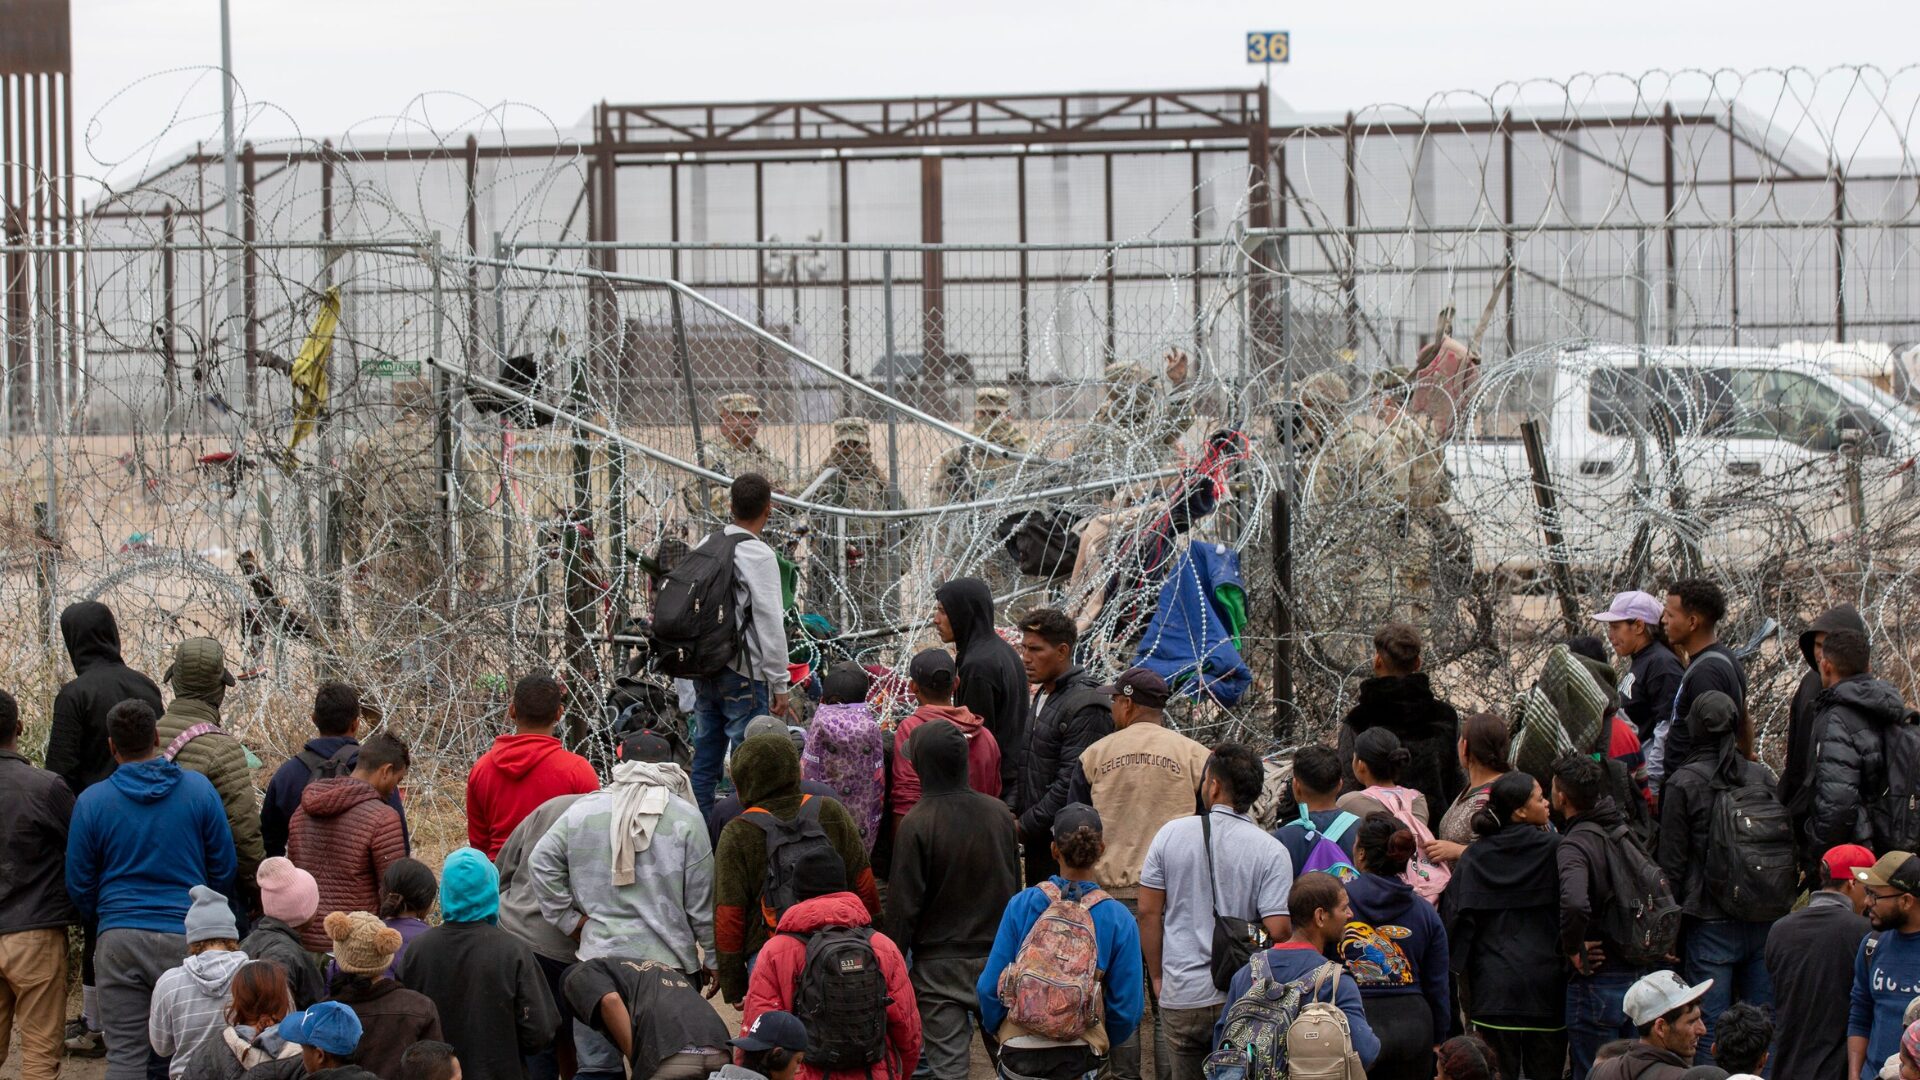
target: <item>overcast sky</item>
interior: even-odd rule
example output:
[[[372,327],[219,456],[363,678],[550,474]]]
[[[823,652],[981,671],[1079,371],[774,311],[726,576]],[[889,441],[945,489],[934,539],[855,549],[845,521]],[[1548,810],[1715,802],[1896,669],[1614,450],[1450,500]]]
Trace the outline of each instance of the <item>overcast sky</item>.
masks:
[[[1602,4],[1486,4],[1367,0],[1292,6],[1243,0],[995,0],[806,2],[609,0],[234,0],[234,62],[255,137],[356,133],[364,140],[393,129],[400,113],[450,132],[502,103],[513,128],[574,124],[596,101],[661,102],[1254,85],[1263,73],[1244,59],[1243,33],[1255,29],[1288,29],[1293,35],[1293,62],[1275,71],[1276,92],[1297,110],[1344,110],[1374,103],[1422,104],[1444,90],[1492,92],[1505,83],[1603,72],[1876,65],[1891,73],[1920,56],[1920,4],[1912,0],[1843,0],[1835,4],[1685,0],[1611,0]],[[74,0],[76,110],[82,170],[119,177],[218,133],[218,0]],[[1894,82],[1896,115],[1871,118],[1856,87],[1851,107],[1874,155],[1899,153],[1898,131],[1920,135],[1920,69],[1908,68]],[[1815,109],[1837,110],[1849,80],[1826,75]],[[1583,90],[1595,102],[1630,97],[1632,84],[1620,79]]]

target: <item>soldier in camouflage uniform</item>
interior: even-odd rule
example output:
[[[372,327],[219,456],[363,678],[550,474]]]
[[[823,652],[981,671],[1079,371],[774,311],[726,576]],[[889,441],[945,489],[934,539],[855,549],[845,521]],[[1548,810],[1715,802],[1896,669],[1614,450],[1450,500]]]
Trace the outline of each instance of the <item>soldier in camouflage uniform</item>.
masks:
[[[1164,376],[1154,376],[1141,364],[1125,360],[1107,364],[1102,377],[1106,398],[1093,417],[1087,431],[1075,448],[1075,457],[1085,456],[1102,476],[1161,469],[1173,455],[1173,449],[1194,419],[1189,382],[1190,357],[1183,349],[1171,348],[1163,355]]]
[[[935,491],[942,502],[963,502],[989,497],[994,487],[1017,467],[1017,462],[974,444],[964,444],[953,449],[942,458]],[[1009,420],[1010,394],[1006,387],[988,386],[976,389],[971,434],[1024,454],[1029,444],[1027,437]]]
[[[870,629],[896,621],[899,562],[892,538],[898,535],[900,526],[883,520],[863,518],[837,518],[817,513],[811,523],[807,597],[809,610],[825,616],[846,631]],[[872,456],[870,424],[864,419],[847,417],[833,421],[829,453],[814,476],[831,469],[836,471],[815,489],[813,502],[856,510],[896,509],[901,503]]]
[[[762,411],[758,398],[748,392],[722,395],[715,401],[721,439],[706,443],[704,465],[732,479],[749,472],[757,472],[768,479],[776,493],[793,494],[787,467],[756,442]],[[727,485],[696,480],[684,488],[683,495],[690,514],[706,528],[721,528],[732,519]]]
[[[1451,558],[1454,528],[1443,507],[1452,495],[1442,450],[1421,416],[1405,410],[1410,384],[1406,372],[1387,369],[1374,377],[1375,410],[1352,414],[1332,434],[1314,467],[1311,495],[1319,513],[1336,515],[1368,535],[1354,537],[1350,549],[1361,556],[1357,574],[1374,577],[1382,565],[1393,566],[1397,613],[1423,615],[1430,610],[1433,589],[1432,576],[1436,554]]]

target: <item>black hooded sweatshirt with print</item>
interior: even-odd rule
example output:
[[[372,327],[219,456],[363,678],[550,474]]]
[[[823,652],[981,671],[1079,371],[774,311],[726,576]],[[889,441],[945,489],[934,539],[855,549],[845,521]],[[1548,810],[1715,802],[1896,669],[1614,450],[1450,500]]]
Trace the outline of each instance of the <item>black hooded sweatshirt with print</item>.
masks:
[[[954,705],[966,707],[981,718],[1001,749],[1002,797],[1011,800],[1018,789],[1019,755],[1007,751],[1022,746],[1028,719],[1027,677],[1018,653],[995,630],[991,589],[978,578],[959,578],[939,586],[935,595],[951,626],[956,650],[958,686]]]
[[[150,704],[157,719],[165,710],[161,694],[152,680],[122,662],[117,625],[110,609],[98,602],[86,601],[68,605],[60,616],[60,629],[77,677],[63,685],[56,696],[45,761],[47,769],[60,776],[76,794],[113,773],[115,764],[107,742],[106,716],[113,707],[131,698]]]
[[[896,832],[893,867],[885,904],[884,929],[902,948],[920,958],[985,958],[991,951],[1004,908],[1023,885],[1015,820],[999,799],[973,791],[968,781],[968,747],[966,737],[950,721],[935,719],[913,730],[905,753],[922,781],[922,799],[902,820]]]

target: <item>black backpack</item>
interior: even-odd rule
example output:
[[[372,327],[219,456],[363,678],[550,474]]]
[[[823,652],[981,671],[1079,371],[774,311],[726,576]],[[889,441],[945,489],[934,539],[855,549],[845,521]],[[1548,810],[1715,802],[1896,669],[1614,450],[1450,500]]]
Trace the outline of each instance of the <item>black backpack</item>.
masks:
[[[1872,843],[1874,851],[1913,850],[1920,841],[1920,714],[1909,713],[1901,724],[1882,730],[1884,782],[1877,795],[1868,801],[1868,815],[1872,830]]]
[[[821,848],[839,859],[820,821],[821,801],[812,795],[803,795],[800,809],[792,821],[784,821],[762,807],[750,807],[740,815],[765,833],[766,872],[761,895],[762,912],[770,931],[777,928],[779,914],[799,901],[794,880],[795,869],[804,857]]]
[[[1751,784],[1730,786],[1715,780],[1710,820],[1706,872],[1716,900],[1723,910],[1746,922],[1768,922],[1789,913],[1797,896],[1799,881],[1791,816],[1769,785]]]
[[[660,671],[670,676],[684,678],[711,678],[720,674],[737,657],[748,622],[741,621],[735,607],[735,549],[753,536],[729,534],[723,530],[709,535],[702,543],[679,558],[667,572],[656,596],[649,644]]]
[[[1032,510],[1010,515],[997,524],[996,533],[1023,574],[1059,580],[1070,576],[1078,556],[1080,536],[1072,530],[1079,520],[1072,512]]]
[[[794,996],[794,1012],[807,1028],[806,1063],[827,1070],[872,1070],[887,1054],[886,1010],[892,1002],[887,993],[885,976],[871,942],[874,932],[871,927],[828,926],[806,934],[789,935],[805,941],[805,955]]]
[[[332,755],[324,757],[311,749],[303,749],[295,756],[309,768],[311,781],[331,779],[350,775],[357,761],[359,746],[355,743],[348,743],[336,749]]]
[[[1660,965],[1674,952],[1679,934],[1681,910],[1661,869],[1638,844],[1624,824],[1606,832],[1596,824],[1582,823],[1574,827],[1589,829],[1601,837],[1606,853],[1606,864],[1600,875],[1608,893],[1604,904],[1595,905],[1594,918],[1603,936],[1622,945],[1625,954],[1620,958],[1627,967],[1648,968]]]

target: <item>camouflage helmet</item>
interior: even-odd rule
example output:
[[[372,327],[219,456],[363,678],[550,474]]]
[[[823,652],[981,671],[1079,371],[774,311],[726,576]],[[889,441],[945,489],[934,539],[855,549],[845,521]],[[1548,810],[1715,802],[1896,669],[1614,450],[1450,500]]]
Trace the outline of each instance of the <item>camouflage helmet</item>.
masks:
[[[853,444],[868,447],[871,443],[870,427],[867,420],[856,417],[844,417],[833,421],[831,429],[831,441],[832,445]]]
[[[1377,394],[1404,400],[1411,391],[1413,376],[1409,370],[1402,368],[1386,368],[1374,373],[1371,382],[1373,391]]]
[[[1006,386],[984,386],[976,389],[973,408],[976,413],[1005,414],[1011,410],[1011,394]]]
[[[1302,406],[1309,411],[1324,415],[1330,415],[1337,412],[1348,402],[1350,393],[1346,380],[1338,371],[1324,370],[1310,376],[1298,384],[1296,391]]]
[[[1105,366],[1102,378],[1111,388],[1142,385],[1152,381],[1152,375],[1145,367],[1135,362],[1127,361],[1115,361]]]
[[[722,415],[736,415],[759,416],[762,412],[762,407],[756,396],[750,393],[733,393],[720,396],[716,400],[716,411]]]

